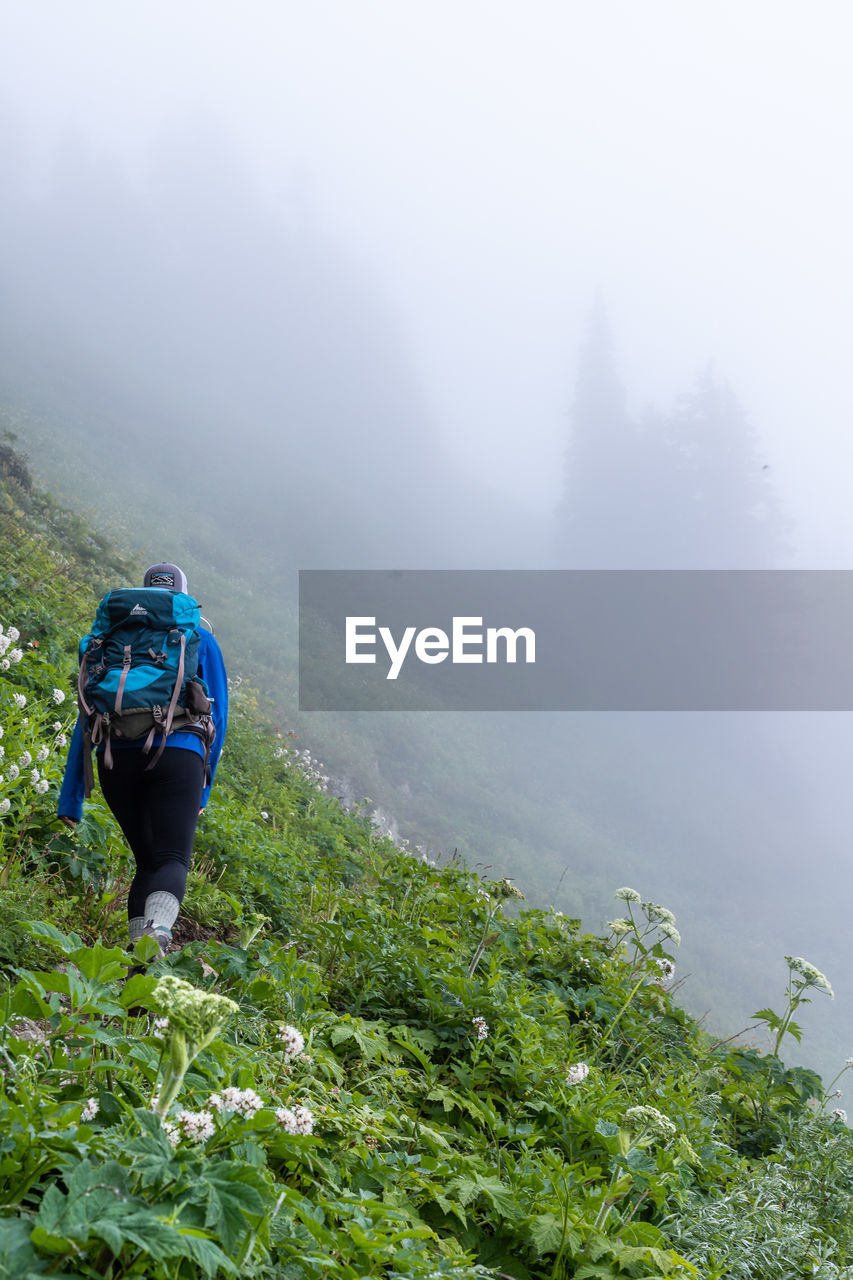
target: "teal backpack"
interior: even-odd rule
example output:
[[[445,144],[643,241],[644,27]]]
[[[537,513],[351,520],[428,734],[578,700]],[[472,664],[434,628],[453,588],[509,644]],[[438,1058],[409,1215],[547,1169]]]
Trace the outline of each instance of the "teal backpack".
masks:
[[[197,732],[205,744],[205,773],[207,777],[209,750],[215,735],[207,686],[197,673],[201,618],[199,604],[188,594],[157,587],[120,589],[109,592],[100,602],[91,631],[80,643],[80,664],[78,680],[78,707],[84,734],[84,760],[87,797],[94,782],[90,748],[103,745],[105,766],[112,768],[112,740],[143,741],[142,751],[149,753],[157,736],[162,739],[147,768],[151,769],[158,762],[170,734],[178,730]]]

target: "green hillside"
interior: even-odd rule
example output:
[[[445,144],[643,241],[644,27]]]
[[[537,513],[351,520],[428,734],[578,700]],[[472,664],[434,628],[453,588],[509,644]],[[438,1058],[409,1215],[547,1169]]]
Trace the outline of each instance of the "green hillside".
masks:
[[[732,1040],[713,1041],[672,997],[680,934],[671,912],[630,888],[617,890],[616,919],[606,936],[583,935],[578,921],[551,911],[525,910],[512,883],[482,878],[456,858],[440,867],[391,843],[359,804],[348,812],[323,791],[322,772],[281,725],[267,724],[247,681],[233,690],[233,715],[213,797],[198,832],[196,861],[177,936],[184,945],[130,980],[126,970],[140,959],[123,951],[123,899],[130,873],[123,844],[97,792],[73,837],[54,816],[73,708],[74,648],[101,592],[131,574],[131,566],[76,518],[33,489],[24,463],[5,445],[0,450],[0,1002],[0,1276],[195,1278],[408,1277],[757,1277],[843,1276],[853,1264],[853,1146],[831,1082]],[[829,995],[824,976],[798,957],[787,962],[788,998],[755,1016],[779,1052],[794,1034],[797,1006]]]

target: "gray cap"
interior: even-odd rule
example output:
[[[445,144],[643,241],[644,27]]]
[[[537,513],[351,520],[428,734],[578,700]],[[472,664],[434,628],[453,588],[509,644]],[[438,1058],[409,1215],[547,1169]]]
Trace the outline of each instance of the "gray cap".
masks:
[[[168,563],[161,563],[150,567],[146,570],[143,580],[143,587],[160,587],[174,591],[187,592],[187,579],[185,574],[178,566]]]

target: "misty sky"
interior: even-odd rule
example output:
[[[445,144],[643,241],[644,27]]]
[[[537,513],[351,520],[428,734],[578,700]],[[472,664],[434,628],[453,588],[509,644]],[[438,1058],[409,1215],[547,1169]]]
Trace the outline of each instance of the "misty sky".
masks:
[[[150,0],[134,7],[109,0],[5,0],[0,8],[0,101],[25,137],[34,185],[48,170],[53,146],[74,134],[94,149],[121,156],[135,181],[144,183],[149,153],[164,132],[224,128],[244,155],[261,196],[288,222],[315,222],[370,273],[401,325],[437,428],[463,464],[535,503],[556,501],[579,343],[597,290],[606,302],[632,407],[671,404],[709,360],[731,381],[757,429],[780,495],[797,519],[798,563],[816,567],[853,567],[853,535],[848,522],[853,388],[847,366],[853,304],[853,182],[849,174],[853,87],[848,67],[852,12],[842,1],[806,6],[791,0],[609,1],[431,0],[430,4],[387,0],[247,0]]]

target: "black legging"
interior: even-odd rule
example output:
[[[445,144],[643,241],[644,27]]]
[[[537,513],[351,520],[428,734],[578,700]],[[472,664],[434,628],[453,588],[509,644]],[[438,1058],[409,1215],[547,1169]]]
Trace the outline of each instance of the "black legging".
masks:
[[[199,811],[203,784],[203,758],[194,751],[179,747],[166,748],[154,768],[146,772],[150,759],[140,748],[125,747],[113,749],[113,768],[106,768],[102,753],[98,753],[98,774],[103,794],[122,830],[136,861],[136,872],[128,895],[128,918],[143,917],[147,895],[159,891],[170,892],[180,902],[184,895]]]

